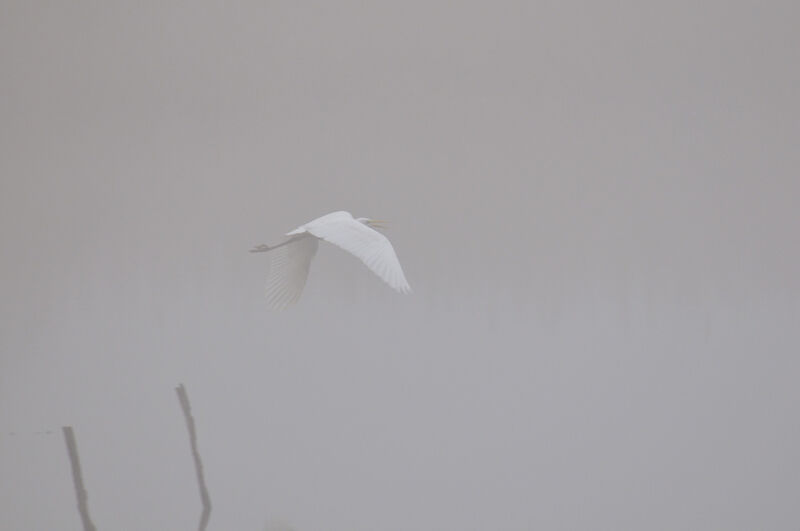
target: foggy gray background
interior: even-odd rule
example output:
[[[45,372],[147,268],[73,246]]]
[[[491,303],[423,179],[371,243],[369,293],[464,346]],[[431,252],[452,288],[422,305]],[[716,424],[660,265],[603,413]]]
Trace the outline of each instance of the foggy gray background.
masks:
[[[133,3],[4,1],[0,6],[0,296],[0,529],[81,529],[60,426],[75,426],[92,516],[99,529],[193,529],[201,512],[186,430],[173,388],[183,381],[191,399],[213,507],[209,529],[263,529],[268,521],[285,521],[299,530],[602,529],[797,529],[800,522],[800,457],[798,180],[800,124],[797,2],[215,2]],[[321,245],[301,302],[286,313],[269,313],[263,298],[266,258],[246,251],[322,214],[339,209],[392,222],[388,231],[415,293],[399,297],[348,254]]]

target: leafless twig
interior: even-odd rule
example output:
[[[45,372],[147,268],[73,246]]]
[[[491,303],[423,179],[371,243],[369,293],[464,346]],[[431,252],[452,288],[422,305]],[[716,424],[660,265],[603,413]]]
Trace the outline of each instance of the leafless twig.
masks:
[[[205,531],[209,520],[211,509],[211,504],[210,499],[204,478],[202,463],[197,446],[196,431],[189,401],[184,385],[182,384],[175,388],[186,422],[189,433],[191,448],[195,465],[198,484],[203,508],[199,525],[199,531]]]
[[[88,495],[83,483],[76,441],[73,430],[71,426],[62,427],[67,447],[77,499],[79,512],[83,523],[84,531],[96,531],[96,527],[91,520],[88,509]]]

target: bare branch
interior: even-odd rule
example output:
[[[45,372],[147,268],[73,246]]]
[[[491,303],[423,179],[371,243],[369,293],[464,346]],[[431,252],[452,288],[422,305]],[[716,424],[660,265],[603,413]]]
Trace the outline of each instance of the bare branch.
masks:
[[[205,482],[203,471],[203,466],[197,446],[197,441],[194,420],[191,412],[191,408],[187,394],[184,385],[182,384],[175,388],[186,422],[189,433],[191,449],[194,461],[199,489],[203,508],[199,525],[199,531],[205,531],[209,520],[211,509],[210,497]]]
[[[64,435],[70,460],[74,486],[76,493],[78,509],[82,520],[84,531],[96,531],[96,527],[91,520],[88,509],[88,494],[84,487],[77,448],[77,445],[72,426],[64,426],[62,428]]]

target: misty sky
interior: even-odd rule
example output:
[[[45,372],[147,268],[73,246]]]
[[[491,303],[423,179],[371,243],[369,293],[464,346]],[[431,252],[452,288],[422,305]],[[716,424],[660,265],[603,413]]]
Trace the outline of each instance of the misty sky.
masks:
[[[191,399],[213,507],[209,530],[260,530],[280,520],[300,531],[465,530],[796,530],[800,524],[800,219],[800,101],[800,8],[796,2],[471,2],[56,2],[7,0],[0,5],[0,530],[81,529],[61,426],[74,426],[93,518],[99,529],[150,530],[195,529],[201,509],[186,430],[173,387],[184,382]],[[264,298],[267,258],[246,252],[255,244],[280,242],[284,233],[322,214],[339,210],[390,221],[388,231],[414,292],[398,296],[350,255],[322,244],[300,303],[283,313],[268,312]]]

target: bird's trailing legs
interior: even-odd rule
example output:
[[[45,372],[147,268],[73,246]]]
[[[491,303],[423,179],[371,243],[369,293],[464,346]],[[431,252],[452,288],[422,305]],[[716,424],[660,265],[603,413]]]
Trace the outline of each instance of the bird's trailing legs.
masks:
[[[285,241],[274,246],[269,246],[265,244],[261,244],[256,246],[249,251],[252,253],[261,252],[265,252],[270,251],[288,244],[300,238],[309,237],[302,233],[301,235],[291,237]]]

